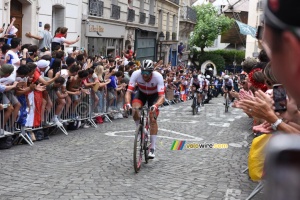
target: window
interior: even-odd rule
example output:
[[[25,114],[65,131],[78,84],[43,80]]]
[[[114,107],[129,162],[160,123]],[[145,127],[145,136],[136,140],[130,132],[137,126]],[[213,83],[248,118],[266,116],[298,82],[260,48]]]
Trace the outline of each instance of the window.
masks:
[[[163,11],[161,10],[159,10],[159,30],[162,31],[163,15]]]
[[[176,15],[173,15],[173,21],[172,32],[177,32],[177,24],[176,21],[177,23],[177,19]]]
[[[144,12],[144,0],[140,0],[140,12]]]
[[[169,13],[167,13],[167,18],[166,27],[166,31],[169,31],[169,27],[170,23],[169,25],[170,20],[169,17]]]
[[[155,5],[155,0],[150,0],[149,5],[149,11],[150,15],[154,15],[154,5],[155,7],[154,3]]]

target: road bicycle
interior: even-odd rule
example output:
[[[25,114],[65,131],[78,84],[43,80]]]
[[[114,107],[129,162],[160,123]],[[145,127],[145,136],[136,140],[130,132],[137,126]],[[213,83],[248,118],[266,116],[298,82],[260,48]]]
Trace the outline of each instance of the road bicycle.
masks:
[[[193,96],[192,111],[193,115],[197,114],[199,111],[199,107],[197,102],[198,96],[197,98],[198,94],[198,93],[202,94],[202,90],[198,89],[196,92],[195,90]],[[201,105],[203,102],[202,100]]]
[[[138,173],[141,167],[142,162],[143,158],[143,153],[144,155],[145,163],[148,163],[149,158],[148,156],[150,144],[150,141],[148,145],[149,137],[150,124],[149,126],[149,117],[150,109],[145,106],[141,108],[132,108],[133,110],[135,109],[139,110],[140,114],[140,122],[136,130],[135,135],[134,144],[133,159],[134,169],[136,173]],[[153,112],[154,114],[155,116],[155,112]]]

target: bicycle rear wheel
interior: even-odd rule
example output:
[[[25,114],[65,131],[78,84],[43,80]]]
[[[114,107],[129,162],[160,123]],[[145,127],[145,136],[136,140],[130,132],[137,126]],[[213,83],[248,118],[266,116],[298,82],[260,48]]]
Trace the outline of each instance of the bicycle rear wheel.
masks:
[[[138,173],[141,167],[142,159],[143,155],[143,137],[142,139],[143,129],[141,123],[136,130],[134,142],[133,160],[134,168],[135,172]]]

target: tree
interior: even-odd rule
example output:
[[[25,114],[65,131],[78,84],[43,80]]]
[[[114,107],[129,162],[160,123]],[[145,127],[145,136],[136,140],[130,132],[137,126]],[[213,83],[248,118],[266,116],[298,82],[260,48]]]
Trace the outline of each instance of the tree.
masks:
[[[190,44],[192,46],[196,46],[201,48],[201,53],[205,52],[204,51],[204,48],[207,47],[212,46],[215,40],[220,35],[230,29],[234,22],[234,20],[222,14],[220,15],[218,14],[218,10],[211,4],[204,4],[193,7],[197,13],[197,23],[191,37]]]

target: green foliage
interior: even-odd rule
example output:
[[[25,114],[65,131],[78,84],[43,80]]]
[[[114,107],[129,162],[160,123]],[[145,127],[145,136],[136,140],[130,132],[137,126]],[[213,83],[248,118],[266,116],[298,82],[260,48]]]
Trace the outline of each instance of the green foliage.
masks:
[[[199,54],[197,55],[197,59],[199,63],[199,67],[198,65],[197,69],[200,69],[201,65],[205,62],[209,60],[215,64],[218,72],[223,71],[224,71],[225,62],[224,58],[220,55],[209,52],[205,52],[201,54]]]
[[[192,46],[196,46],[200,47],[202,52],[203,52],[204,48],[207,47],[212,46],[215,39],[217,39],[218,35],[220,35],[230,29],[234,22],[234,20],[224,15],[219,15],[218,12],[215,7],[214,8],[212,4],[202,4],[204,5],[194,7],[197,13],[197,23],[195,27],[194,31],[191,37],[190,44]]]
[[[232,65],[234,61],[234,58],[235,60],[237,64],[237,65],[241,65],[242,62],[245,57],[245,51],[235,50],[216,50],[214,51],[210,51],[211,53],[221,55],[225,60],[225,65]]]

